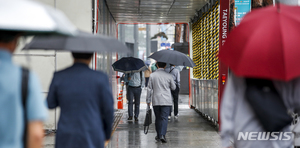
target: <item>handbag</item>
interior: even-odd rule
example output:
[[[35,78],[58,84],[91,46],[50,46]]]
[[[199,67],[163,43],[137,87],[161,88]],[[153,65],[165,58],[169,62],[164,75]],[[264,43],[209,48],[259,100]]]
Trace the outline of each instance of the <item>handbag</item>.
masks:
[[[288,113],[283,101],[280,95],[275,88],[273,83],[271,80],[247,78],[246,81],[247,85],[246,92],[246,99],[248,103],[249,103],[255,114],[257,118],[265,130],[265,131],[269,132],[280,131],[285,127],[291,123],[293,119],[292,118]]]
[[[146,114],[144,122],[144,133],[147,134],[148,133],[149,127],[152,122],[152,110],[149,108],[146,113]]]

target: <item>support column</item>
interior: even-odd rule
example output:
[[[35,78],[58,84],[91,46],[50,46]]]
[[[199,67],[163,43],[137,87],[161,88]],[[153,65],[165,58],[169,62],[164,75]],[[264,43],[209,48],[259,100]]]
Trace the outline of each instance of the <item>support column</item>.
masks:
[[[138,50],[139,52],[138,45],[139,47],[138,34],[139,36],[138,31],[138,24],[134,24],[134,57],[139,58],[138,52],[139,54]]]
[[[180,43],[181,35],[181,30],[182,24],[176,24],[175,27],[175,43]]]
[[[151,50],[151,44],[150,33],[151,29],[150,31],[150,25],[147,24],[146,27],[146,57],[150,56]]]
[[[119,35],[118,35],[120,42],[124,43],[125,45],[125,24],[119,24]]]

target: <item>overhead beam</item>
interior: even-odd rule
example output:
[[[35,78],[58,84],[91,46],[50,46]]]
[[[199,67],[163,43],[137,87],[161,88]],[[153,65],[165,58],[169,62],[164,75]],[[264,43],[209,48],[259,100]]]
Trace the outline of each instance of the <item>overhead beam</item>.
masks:
[[[173,0],[173,1],[168,11],[167,15],[169,15],[170,12],[175,2],[175,0]]]

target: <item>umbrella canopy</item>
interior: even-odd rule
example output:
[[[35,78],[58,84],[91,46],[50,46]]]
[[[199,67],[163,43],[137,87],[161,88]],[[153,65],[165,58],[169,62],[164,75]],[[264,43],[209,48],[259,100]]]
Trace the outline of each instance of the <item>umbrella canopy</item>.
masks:
[[[124,57],[119,60],[113,63],[112,66],[115,71],[117,71],[125,73],[130,73],[139,72],[147,69],[147,67],[144,62],[140,59],[132,57]]]
[[[122,52],[129,53],[131,52],[127,47],[126,45],[120,42],[115,38],[110,37],[102,35],[94,35],[94,34],[81,31],[78,31],[77,35],[75,36],[54,36],[56,35],[50,36],[35,36],[30,43],[27,44],[23,49],[27,50],[34,49],[56,50],[65,50],[75,52],[104,52],[102,51],[109,52]]]
[[[239,76],[270,79],[289,80],[293,78],[300,76],[300,70],[299,66],[300,58],[299,59],[300,52],[299,48],[300,28],[300,7],[296,6],[291,6],[280,4],[275,5],[277,6],[272,6],[255,10],[247,14],[236,28],[229,33],[227,40],[219,52],[219,59],[231,68],[235,74]]]
[[[67,18],[63,13],[48,6],[41,4],[37,2],[26,0],[0,0],[0,30],[13,31],[23,32],[26,35],[47,34],[52,33],[56,34],[73,35],[76,33],[76,28]]]
[[[180,52],[172,50],[161,50],[156,52],[155,52],[150,56],[147,58],[151,58],[157,61],[158,62],[162,62],[172,64],[178,66],[183,66],[194,67],[195,65],[191,58],[184,54]]]

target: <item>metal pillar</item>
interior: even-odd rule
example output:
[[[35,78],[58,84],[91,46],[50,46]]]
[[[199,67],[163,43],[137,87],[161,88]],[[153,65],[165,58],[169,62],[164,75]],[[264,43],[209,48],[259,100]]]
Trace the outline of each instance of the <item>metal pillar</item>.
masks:
[[[139,44],[138,37],[139,39],[138,28],[138,24],[134,24],[134,57],[139,58],[139,49],[138,48]]]
[[[119,24],[119,32],[118,36],[120,41],[121,42],[125,44],[125,26],[126,28],[125,24]]]
[[[150,25],[147,24],[146,27],[146,57],[150,56],[151,50],[151,44],[150,33],[151,29],[150,31]]]

